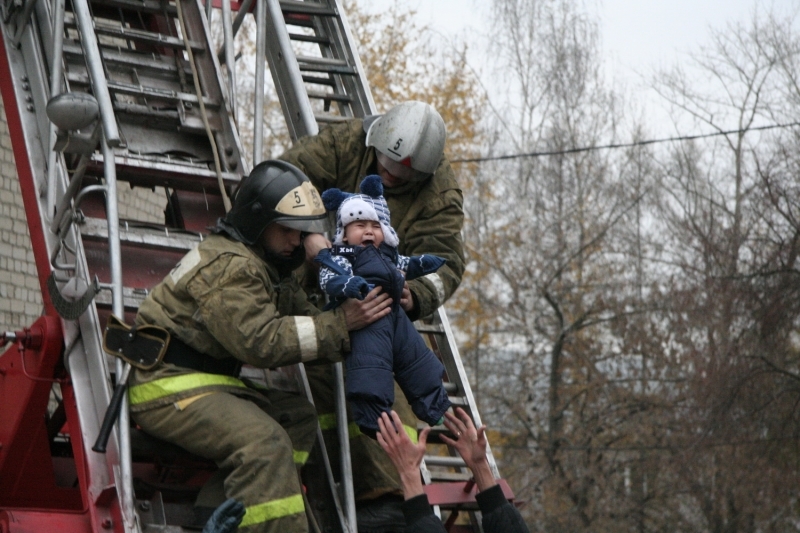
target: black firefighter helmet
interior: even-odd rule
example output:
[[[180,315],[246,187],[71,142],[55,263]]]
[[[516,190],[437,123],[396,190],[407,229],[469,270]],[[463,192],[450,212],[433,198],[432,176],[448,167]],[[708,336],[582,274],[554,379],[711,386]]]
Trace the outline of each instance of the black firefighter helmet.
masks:
[[[326,211],[319,194],[308,178],[301,170],[287,162],[276,160],[267,160],[257,165],[248,176],[243,179],[236,193],[232,208],[224,217],[219,219],[216,229],[225,233],[237,240],[249,245],[256,243],[266,227],[273,222],[305,232],[320,233],[326,230]]]

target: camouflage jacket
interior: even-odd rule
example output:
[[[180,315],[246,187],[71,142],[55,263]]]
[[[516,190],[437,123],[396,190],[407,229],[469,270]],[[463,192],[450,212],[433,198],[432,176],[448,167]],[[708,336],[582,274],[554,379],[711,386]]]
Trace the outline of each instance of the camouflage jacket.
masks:
[[[460,284],[465,266],[461,231],[464,221],[462,192],[457,184],[453,170],[447,159],[443,158],[432,178],[419,183],[410,183],[394,188],[385,188],[384,192],[391,214],[391,220],[400,240],[399,252],[405,256],[432,254],[446,259],[446,264],[437,272],[409,282],[417,305],[411,320],[430,314],[450,297]],[[365,145],[366,136],[361,118],[325,127],[318,135],[302,138],[279,158],[295,165],[305,172],[320,192],[335,187],[348,192],[357,192],[364,177],[377,173],[375,149]]]

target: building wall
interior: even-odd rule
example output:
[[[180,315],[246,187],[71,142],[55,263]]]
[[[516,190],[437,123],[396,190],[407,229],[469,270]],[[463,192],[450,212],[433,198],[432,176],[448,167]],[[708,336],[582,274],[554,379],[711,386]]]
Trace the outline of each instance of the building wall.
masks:
[[[15,331],[33,323],[42,313],[42,298],[26,220],[3,102],[0,95],[0,331]],[[119,211],[121,219],[129,219],[155,223],[163,223],[163,213],[166,202],[166,195],[163,189],[130,189],[124,182],[118,186],[120,201]]]
[[[0,331],[18,330],[29,325],[39,317],[42,311],[42,299],[21,195],[4,106],[0,95]]]

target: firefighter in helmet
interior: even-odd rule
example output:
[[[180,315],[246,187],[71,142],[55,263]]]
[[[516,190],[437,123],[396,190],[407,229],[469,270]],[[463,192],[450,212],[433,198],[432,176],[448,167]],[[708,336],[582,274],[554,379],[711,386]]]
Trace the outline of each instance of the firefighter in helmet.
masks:
[[[400,304],[412,320],[429,315],[446,301],[459,286],[465,267],[461,230],[463,225],[463,196],[449,162],[443,154],[446,134],[444,120],[432,106],[418,101],[409,101],[396,106],[383,115],[345,121],[325,127],[318,135],[301,138],[292,148],[279,157],[301,168],[320,192],[334,187],[352,193],[359,192],[361,182],[367,175],[376,174],[381,176],[393,226],[401,242],[398,252],[408,256],[432,254],[446,259],[446,264],[436,272],[408,282]],[[403,521],[399,501],[393,501],[391,495],[402,495],[396,470],[376,442],[359,434],[357,427],[350,426],[359,531],[392,531]],[[336,425],[330,367],[316,367],[308,370],[321,425],[333,443]],[[399,412],[408,432],[416,434],[416,419],[397,388],[395,410]]]
[[[185,256],[148,295],[137,313],[136,325],[153,324],[169,330],[171,337],[164,360],[151,371],[136,370],[131,379],[129,394],[131,414],[144,431],[217,463],[219,469],[200,494],[197,505],[213,509],[228,497],[242,502],[246,510],[240,528],[252,532],[305,532],[308,526],[296,467],[304,464],[315,438],[316,415],[312,406],[301,396],[279,391],[260,389],[238,376],[243,362],[264,369],[319,359],[339,360],[349,349],[349,330],[359,329],[390,312],[388,296],[376,294],[363,302],[351,299],[340,309],[320,313],[289,274],[305,260],[304,235],[322,230],[326,213],[318,193],[300,169],[281,161],[267,161],[257,165],[239,187],[230,212],[218,221],[213,233]]]

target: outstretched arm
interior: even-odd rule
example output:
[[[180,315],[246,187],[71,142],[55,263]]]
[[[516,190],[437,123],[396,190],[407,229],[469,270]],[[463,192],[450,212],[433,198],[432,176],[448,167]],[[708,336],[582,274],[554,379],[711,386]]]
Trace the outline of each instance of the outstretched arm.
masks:
[[[424,456],[427,437],[431,427],[426,427],[419,435],[417,444],[413,443],[403,428],[402,422],[396,412],[392,411],[390,415],[384,412],[378,420],[379,431],[376,436],[380,446],[384,449],[400,475],[402,489],[406,500],[424,493],[419,467]]]
[[[497,484],[486,457],[486,449],[487,441],[485,435],[486,426],[484,425],[477,429],[468,414],[461,408],[457,406],[455,415],[449,412],[445,413],[445,426],[456,436],[455,440],[442,434],[440,437],[442,441],[456,449],[472,472],[479,490],[483,491]]]
[[[418,256],[410,256],[398,255],[398,269],[405,272],[406,279],[410,281],[431,273],[435,272],[445,264],[446,260],[435,255],[429,254],[423,254]]]

